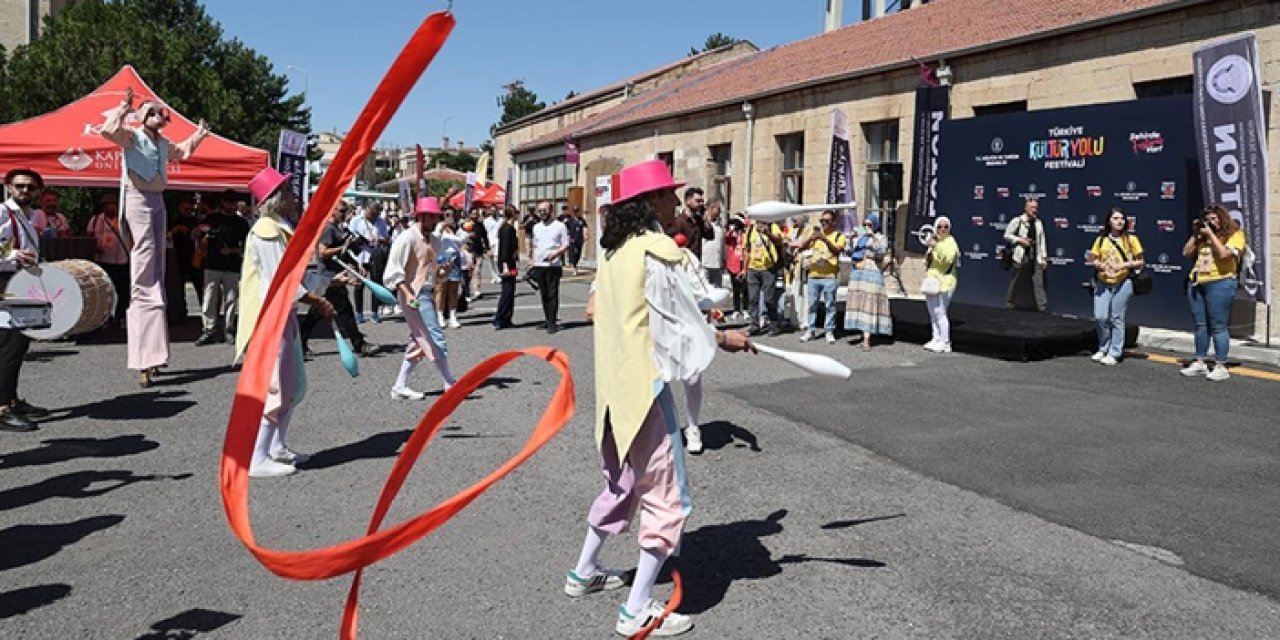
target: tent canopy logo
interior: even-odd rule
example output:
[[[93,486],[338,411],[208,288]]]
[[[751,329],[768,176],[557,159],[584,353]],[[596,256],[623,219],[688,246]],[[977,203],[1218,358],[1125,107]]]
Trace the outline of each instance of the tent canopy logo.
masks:
[[[1212,65],[1206,74],[1205,83],[1209,94],[1218,102],[1225,105],[1235,104],[1247,96],[1252,85],[1254,73],[1251,65],[1245,58],[1233,54],[1225,56]]]

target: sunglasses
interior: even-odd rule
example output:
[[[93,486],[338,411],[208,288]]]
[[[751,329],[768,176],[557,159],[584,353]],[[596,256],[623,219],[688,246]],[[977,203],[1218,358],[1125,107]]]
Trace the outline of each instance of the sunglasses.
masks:
[[[822,224],[827,225],[833,224],[836,222],[832,219],[822,219],[821,222]]]
[[[37,191],[41,188],[34,183],[12,183],[10,187],[18,191]]]

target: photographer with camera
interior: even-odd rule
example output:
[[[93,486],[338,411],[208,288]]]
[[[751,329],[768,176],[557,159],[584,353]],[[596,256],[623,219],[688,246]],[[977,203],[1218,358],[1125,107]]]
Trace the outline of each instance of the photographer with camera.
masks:
[[[1093,284],[1094,310],[1099,347],[1092,360],[1106,366],[1116,366],[1123,352],[1125,337],[1125,319],[1129,302],[1134,292],[1134,283],[1130,276],[1140,270],[1144,264],[1142,245],[1136,235],[1129,233],[1127,217],[1120,208],[1112,208],[1108,214],[1106,225],[1087,254],[1085,264],[1094,268],[1096,272]]]
[[[1194,323],[1195,360],[1180,372],[1189,377],[1204,375],[1211,381],[1224,381],[1230,378],[1226,365],[1230,343],[1228,332],[1231,306],[1238,284],[1238,271],[1240,260],[1247,246],[1245,235],[1224,206],[1215,203],[1204,209],[1201,216],[1193,222],[1193,234],[1184,244],[1183,255],[1196,261],[1190,273],[1188,287],[1188,296]],[[1211,338],[1215,354],[1215,366],[1211,370],[1205,363]]]
[[[342,334],[349,340],[353,349],[363,357],[368,357],[377,352],[377,345],[369,343],[358,329],[347,286],[360,282],[348,273],[337,260],[348,250],[355,250],[364,241],[347,229],[346,220],[350,212],[350,206],[344,201],[339,201],[331,213],[329,221],[322,233],[317,245],[316,254],[320,263],[322,276],[327,282],[322,295],[332,306],[334,320]],[[300,329],[301,343],[304,353],[310,355],[308,341],[314,328],[324,317],[318,309],[312,308],[301,322]]]
[[[203,332],[194,345],[201,346],[224,341],[234,332],[236,326],[237,300],[245,242],[250,230],[249,223],[237,213],[238,195],[229,189],[220,197],[213,193],[204,199],[212,206],[216,203],[221,206],[205,216],[197,228],[197,236],[201,253],[204,257],[202,316]]]

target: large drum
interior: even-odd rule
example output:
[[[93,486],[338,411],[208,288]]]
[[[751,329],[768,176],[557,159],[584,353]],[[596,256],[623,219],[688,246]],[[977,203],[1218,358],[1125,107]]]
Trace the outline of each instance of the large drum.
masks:
[[[105,271],[94,263],[84,260],[65,260],[56,262],[42,263],[34,268],[20,270],[11,277],[5,289],[6,296],[49,302],[52,307],[51,322],[48,328],[23,330],[24,335],[37,340],[55,340],[65,336],[85,333],[101,327],[111,317],[117,301],[117,293]]]

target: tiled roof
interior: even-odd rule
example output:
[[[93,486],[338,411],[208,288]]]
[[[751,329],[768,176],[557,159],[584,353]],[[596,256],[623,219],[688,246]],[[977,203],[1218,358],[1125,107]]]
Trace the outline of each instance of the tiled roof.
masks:
[[[600,88],[577,95],[572,98],[551,104],[543,109],[497,128],[499,132],[519,127],[524,124],[543,120],[556,114],[590,102],[607,95],[624,91],[627,86],[641,83],[684,66],[695,64],[699,59],[723,53],[740,45],[745,45],[753,50],[757,49],[756,45],[744,39],[718,48],[698,53],[623,79]]]
[[[938,0],[922,6],[717,64],[632,99],[593,117],[538,138],[513,150],[521,152],[638,124],[848,78],[877,73],[914,64],[911,59],[929,61],[1008,46],[1094,26],[1198,4],[1209,0],[1011,0],[1004,2],[988,0]]]

